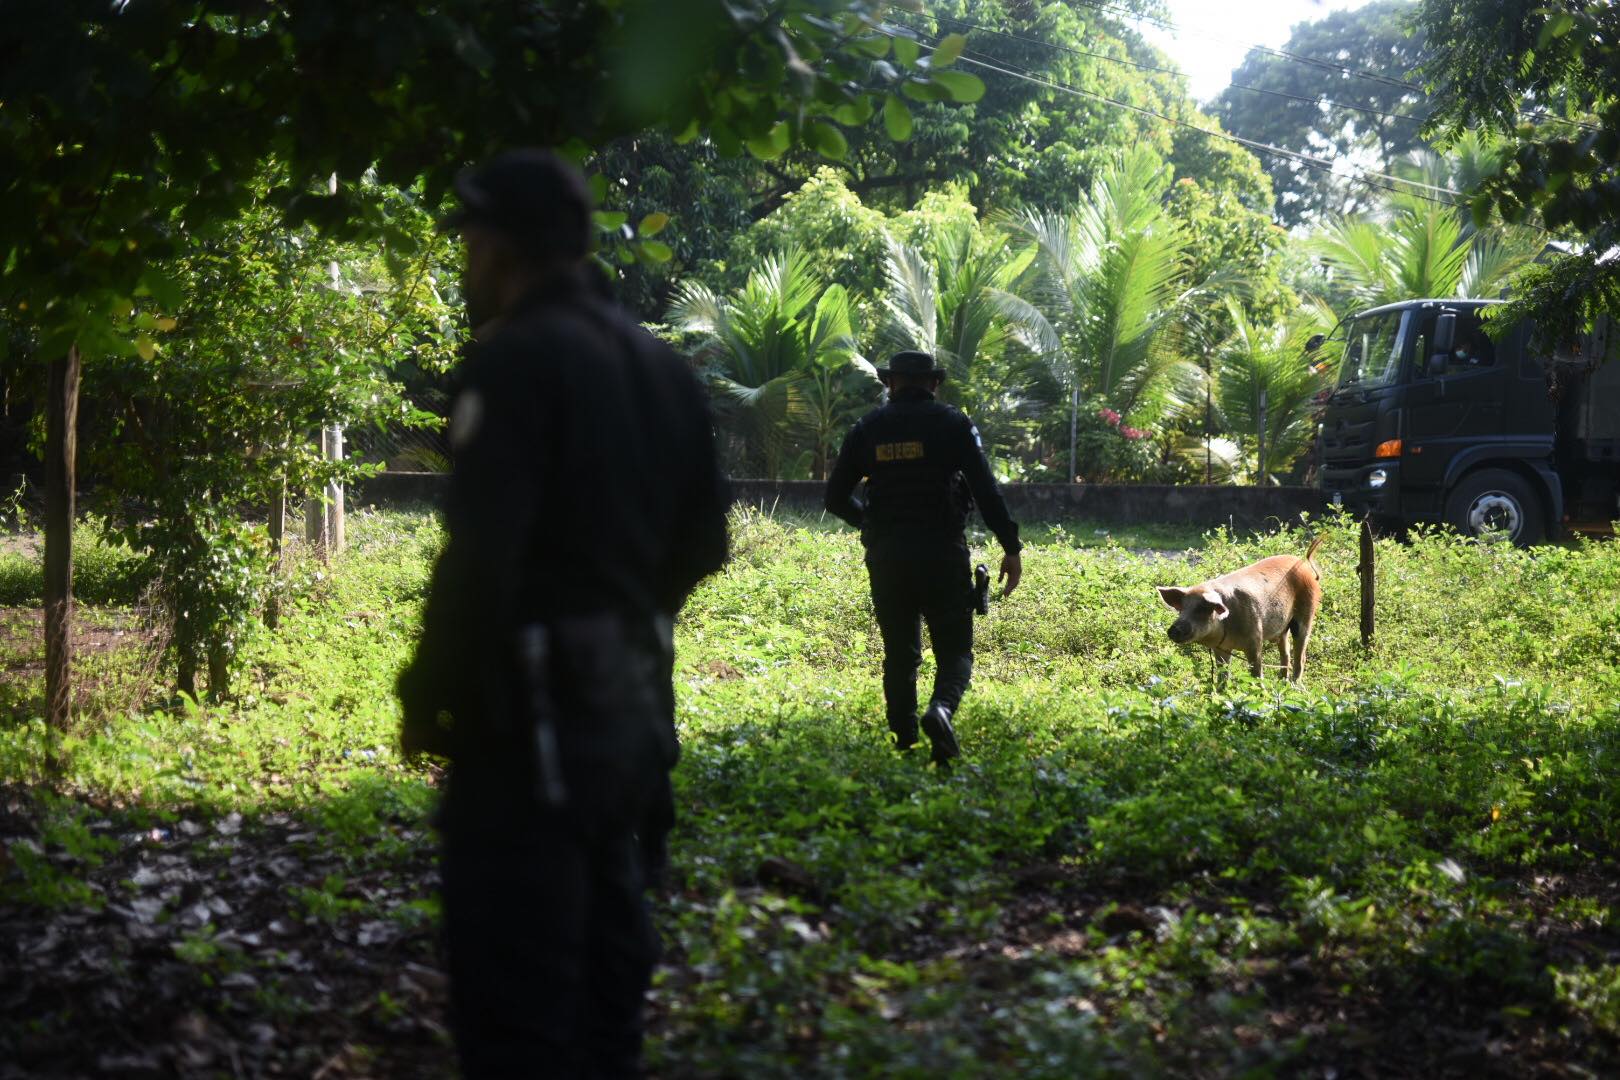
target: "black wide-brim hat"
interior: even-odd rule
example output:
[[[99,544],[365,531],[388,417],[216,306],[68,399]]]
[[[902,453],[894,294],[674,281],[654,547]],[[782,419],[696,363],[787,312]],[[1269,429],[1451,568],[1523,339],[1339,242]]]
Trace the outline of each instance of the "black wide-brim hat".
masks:
[[[895,354],[890,360],[887,366],[875,369],[880,376],[901,375],[930,375],[942,377],[946,374],[945,369],[937,364],[933,356],[925,352],[913,350],[907,350]]]

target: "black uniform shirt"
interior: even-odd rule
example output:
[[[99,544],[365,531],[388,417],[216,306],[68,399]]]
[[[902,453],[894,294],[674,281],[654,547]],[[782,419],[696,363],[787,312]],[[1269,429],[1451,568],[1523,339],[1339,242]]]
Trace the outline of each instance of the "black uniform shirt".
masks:
[[[449,428],[456,464],[445,510],[448,543],[435,569],[416,660],[401,680],[401,692],[431,711],[466,699],[490,649],[508,652],[517,626],[559,616],[615,611],[631,616],[672,615],[701,578],[719,568],[726,556],[727,485],[718,468],[710,419],[702,388],[682,360],[580,281],[569,278],[532,293],[490,336],[470,348]]]
[[[984,455],[976,427],[961,411],[938,401],[923,389],[905,389],[892,394],[890,402],[862,418],[847,435],[826,487],[826,509],[860,529],[869,548],[890,543],[946,539],[960,543],[970,505],[960,489],[964,482],[986,523],[1008,554],[1022,549],[1017,527],[1011,518]],[[854,489],[863,477],[868,481],[865,506],[854,499]]]

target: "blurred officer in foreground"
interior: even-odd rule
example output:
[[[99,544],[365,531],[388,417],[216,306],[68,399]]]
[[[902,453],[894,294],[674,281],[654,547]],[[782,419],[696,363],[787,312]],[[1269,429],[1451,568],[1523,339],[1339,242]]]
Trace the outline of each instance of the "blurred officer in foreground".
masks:
[[[961,753],[951,721],[971,678],[974,589],[964,528],[975,501],[1004,551],[999,576],[1010,594],[1021,580],[1021,542],[983,453],[977,429],[963,413],[934,399],[945,373],[926,352],[899,352],[879,374],[889,391],[889,403],[860,419],[845,440],[826,488],[826,509],[862,530],[874,609],[885,649],[883,680],[889,726],[902,752],[918,741],[916,680],[921,660],[921,622],[927,621],[937,665],[933,697],[919,724],[931,741],[933,762],[943,765]],[[868,481],[865,504],[852,494],[862,477]]]
[[[677,753],[670,709],[671,619],[695,584],[724,561],[726,495],[703,391],[681,360],[603,298],[586,260],[592,232],[588,191],[577,172],[546,152],[517,150],[461,175],[455,188],[463,206],[450,222],[464,237],[467,263],[463,285],[473,334],[451,420],[455,470],[445,510],[448,543],[434,571],[418,651],[399,681],[404,753],[437,752],[453,759],[442,813],[443,885],[454,1034],[468,1077],[631,1076],[639,1069],[643,998],[657,952],[643,891],[672,815],[667,776]]]

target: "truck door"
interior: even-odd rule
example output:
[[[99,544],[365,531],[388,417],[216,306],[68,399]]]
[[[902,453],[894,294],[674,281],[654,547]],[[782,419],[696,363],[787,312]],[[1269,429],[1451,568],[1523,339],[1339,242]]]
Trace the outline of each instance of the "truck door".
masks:
[[[1498,362],[1496,345],[1483,329],[1479,306],[1460,304],[1429,307],[1420,312],[1411,356],[1407,419],[1402,460],[1403,484],[1409,488],[1438,490],[1454,454],[1504,435],[1505,366]],[[1437,317],[1444,311],[1455,312],[1456,322],[1452,352],[1436,366],[1430,367]]]

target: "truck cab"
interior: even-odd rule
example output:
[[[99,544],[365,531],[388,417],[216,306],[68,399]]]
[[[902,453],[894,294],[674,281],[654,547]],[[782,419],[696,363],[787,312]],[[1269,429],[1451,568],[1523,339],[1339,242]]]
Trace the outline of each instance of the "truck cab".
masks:
[[[1542,357],[1530,348],[1528,328],[1521,325],[1494,339],[1486,333],[1481,314],[1497,300],[1412,300],[1366,310],[1346,319],[1312,355],[1318,362],[1338,366],[1339,379],[1324,404],[1319,431],[1319,481],[1328,499],[1389,528],[1445,523],[1468,535],[1497,534],[1524,546],[1560,534],[1569,511],[1604,526],[1617,516],[1616,476],[1620,469],[1620,365],[1600,365],[1607,342],[1584,342],[1567,357]],[[1557,368],[1560,397],[1549,393],[1548,366]]]

